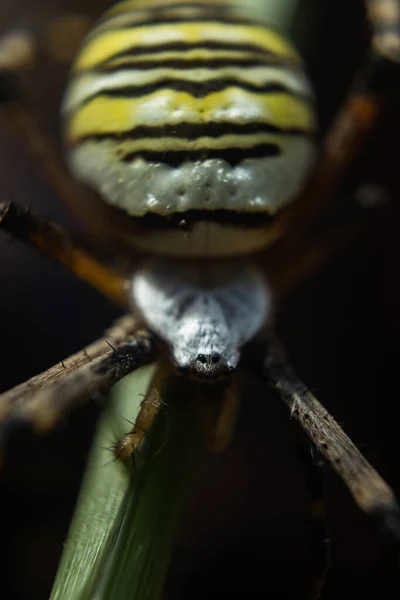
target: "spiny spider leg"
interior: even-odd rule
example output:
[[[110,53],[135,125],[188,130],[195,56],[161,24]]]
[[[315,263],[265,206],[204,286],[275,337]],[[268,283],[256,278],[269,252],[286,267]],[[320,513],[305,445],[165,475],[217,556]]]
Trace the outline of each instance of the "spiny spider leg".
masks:
[[[65,267],[77,277],[90,285],[118,304],[126,306],[126,297],[124,289],[125,278],[106,266],[77,246],[72,241],[68,233],[60,227],[35,215],[30,211],[14,203],[0,203],[0,230],[6,231],[15,237],[31,245],[44,254]]]
[[[131,314],[120,318],[109,328],[105,332],[104,336],[98,339],[82,350],[68,357],[56,365],[7,391],[0,395],[0,422],[4,421],[11,413],[14,405],[23,403],[33,396],[37,394],[47,386],[57,382],[73,372],[80,367],[85,365],[102,356],[109,352],[108,340],[117,347],[126,342],[138,329],[138,323]]]
[[[145,331],[139,331],[133,337],[125,339],[123,343],[114,350],[109,351],[88,363],[84,364],[61,379],[45,386],[34,393],[24,401],[24,397],[18,394],[18,402],[15,401],[15,394],[12,389],[0,396],[0,406],[4,405],[10,410],[0,428],[0,437],[7,439],[12,432],[14,428],[26,424],[31,426],[36,433],[44,433],[52,429],[58,421],[74,408],[88,399],[92,393],[105,391],[115,383],[138,368],[155,360],[156,356],[156,350],[153,335]]]
[[[250,369],[265,381],[279,396],[289,410],[291,415],[300,425],[318,451],[323,455],[330,466],[340,477],[349,490],[356,503],[364,513],[373,518],[381,531],[399,548],[400,544],[400,507],[392,489],[368,462],[330,414],[320,403],[294,372],[287,360],[279,343],[271,334],[264,343],[254,342],[249,350],[248,358]]]
[[[172,368],[172,364],[163,361],[156,371],[150,384],[149,389],[141,403],[140,409],[133,427],[131,431],[125,435],[115,448],[115,457],[120,460],[125,461],[129,459],[138,449],[146,434],[150,431],[155,418],[159,411],[162,405],[162,387],[166,379],[171,372]]]

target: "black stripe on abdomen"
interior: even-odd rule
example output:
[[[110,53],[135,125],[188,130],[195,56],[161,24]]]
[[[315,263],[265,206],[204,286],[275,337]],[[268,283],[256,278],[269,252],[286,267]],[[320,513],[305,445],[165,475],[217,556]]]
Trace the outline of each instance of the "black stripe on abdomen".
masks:
[[[258,228],[270,224],[274,221],[274,217],[265,211],[252,212],[241,212],[225,209],[214,209],[206,210],[191,210],[171,213],[170,215],[161,215],[150,212],[140,217],[131,217],[135,223],[149,230],[162,230],[172,229],[188,231],[195,225],[200,222],[208,222],[217,223],[223,226],[227,225],[245,228]]]
[[[205,25],[209,24],[222,25],[232,25],[255,26],[259,25],[252,19],[247,19],[235,16],[214,11],[214,13],[208,16],[204,14],[196,16],[182,16],[164,17],[162,14],[156,15],[146,20],[138,20],[134,14],[131,21],[127,20],[127,22],[113,27],[111,22],[107,32],[111,32],[129,29],[135,30],[143,27],[163,25],[168,24],[172,25],[189,24],[199,24],[204,23]]]
[[[124,162],[131,162],[137,158],[141,158],[149,162],[156,163],[163,163],[173,167],[177,167],[185,162],[191,162],[204,161],[210,159],[218,159],[226,161],[232,167],[236,166],[246,159],[272,157],[279,156],[281,152],[279,145],[274,143],[265,143],[246,148],[240,147],[236,148],[214,149],[207,148],[190,151],[183,150],[175,151],[166,151],[150,150],[130,152],[124,155],[120,154],[120,160]]]
[[[104,61],[105,63],[109,61],[127,57],[133,57],[150,54],[154,55],[158,53],[169,52],[186,52],[192,50],[209,50],[241,52],[255,53],[261,56],[278,59],[285,63],[288,62],[293,62],[283,56],[256,44],[233,42],[232,43],[220,41],[203,41],[194,43],[180,42],[173,42],[150,45],[135,45],[111,56]]]
[[[313,137],[313,132],[309,130],[300,128],[282,128],[272,124],[266,123],[250,122],[246,123],[224,122],[192,123],[188,122],[182,122],[175,124],[169,124],[158,126],[150,126],[140,125],[128,131],[109,133],[90,134],[82,137],[75,143],[80,143],[87,140],[103,140],[110,139],[119,141],[144,139],[145,138],[160,138],[171,137],[190,140],[194,140],[202,137],[217,138],[226,135],[250,135],[266,133],[269,134]]]
[[[283,63],[279,60],[268,57],[262,58],[248,57],[236,58],[232,56],[232,58],[220,58],[194,59],[188,58],[162,59],[159,61],[155,60],[141,60],[128,62],[117,65],[113,65],[111,61],[109,65],[105,64],[101,67],[91,69],[91,72],[102,74],[103,73],[112,73],[131,69],[138,70],[145,70],[163,68],[189,70],[200,68],[216,69],[226,67],[238,68],[243,67],[277,67],[280,69],[290,69],[295,71],[294,65],[290,63]],[[151,52],[146,53],[151,55]]]
[[[86,98],[80,107],[90,102],[98,96],[112,97],[117,98],[136,98],[149,95],[160,90],[172,90],[178,92],[184,92],[189,94],[195,98],[203,98],[213,93],[219,92],[231,88],[237,88],[254,93],[265,94],[281,93],[298,98],[305,102],[312,102],[310,98],[302,94],[293,91],[280,83],[269,82],[259,86],[248,82],[233,78],[221,78],[198,82],[187,80],[166,78],[147,84],[143,84],[122,86],[117,88],[103,89]]]

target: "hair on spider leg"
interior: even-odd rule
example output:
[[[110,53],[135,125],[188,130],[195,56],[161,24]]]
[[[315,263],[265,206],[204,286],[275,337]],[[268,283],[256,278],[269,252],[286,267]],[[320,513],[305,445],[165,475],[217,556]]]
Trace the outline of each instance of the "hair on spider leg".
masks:
[[[117,351],[117,348],[110,343],[108,339],[105,339],[105,341],[110,348],[111,348],[114,353],[118,352]]]
[[[146,435],[147,431],[140,427],[134,424],[132,430],[124,435],[120,441],[116,444],[114,449],[115,457],[123,462],[127,460],[138,451],[143,441],[147,437]]]
[[[133,427],[135,426],[135,422],[123,416],[121,416],[122,419],[127,422]]]
[[[143,437],[149,439],[153,438],[152,437],[150,430],[145,430],[143,433]],[[130,420],[125,417],[120,417],[131,425],[133,429],[136,427],[136,423],[135,422]],[[133,432],[127,432],[129,433],[125,434],[126,436]]]
[[[114,451],[114,447],[110,446],[110,447],[101,446],[101,449],[104,450],[111,452],[113,455],[110,459],[102,464],[103,469],[104,468],[107,467],[111,464],[113,464],[119,461],[119,457],[115,455]]]
[[[112,458],[103,465],[108,467],[108,465],[117,461],[125,462],[120,457],[118,453],[118,449],[121,445],[122,441],[127,437],[125,435],[121,440],[121,433],[117,431],[116,424],[115,422],[114,425],[112,434],[112,438],[109,446],[101,446],[101,449],[112,453]]]
[[[120,415],[121,418],[132,426],[132,428],[135,428],[136,426],[136,421],[137,420],[133,421],[122,415]],[[139,393],[138,396],[143,398],[141,405],[145,401],[148,396],[148,394]],[[146,431],[145,431],[145,436],[150,432]],[[162,405],[164,404],[160,399],[160,404]]]
[[[147,394],[143,395],[143,400],[141,401],[140,408],[135,421],[132,425],[132,430],[126,434],[117,445],[115,449],[115,454],[118,459],[125,461],[140,448],[144,439],[150,439],[149,433],[153,425],[154,420],[158,414],[162,405],[160,393],[157,388],[157,374]]]
[[[82,347],[82,352],[87,359],[88,361],[92,361],[93,360],[91,356],[89,354],[85,346],[83,349]]]
[[[134,465],[138,467],[151,463],[162,451],[167,443],[169,426],[167,421],[165,434],[164,438],[159,448],[155,450],[151,457],[146,460],[141,460],[140,456],[143,451],[144,453],[144,446],[143,442],[147,439],[150,441],[154,438],[149,431],[144,431],[142,438],[137,445],[132,451],[130,455],[125,460],[120,456],[116,456],[116,458],[124,462],[132,457]]]
[[[161,405],[159,406],[168,406],[168,402],[167,404],[162,398],[158,391],[155,389],[154,388],[153,393],[158,394],[157,402]],[[144,394],[140,393],[139,396],[143,398],[143,399],[142,403],[146,398],[148,394]]]

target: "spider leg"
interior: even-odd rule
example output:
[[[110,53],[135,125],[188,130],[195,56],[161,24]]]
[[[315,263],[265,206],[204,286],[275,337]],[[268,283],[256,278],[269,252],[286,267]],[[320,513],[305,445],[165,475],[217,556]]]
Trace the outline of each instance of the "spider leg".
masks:
[[[319,458],[315,455],[309,442],[305,437],[296,424],[294,431],[296,442],[296,447],[297,453],[305,469],[305,479],[310,499],[310,504],[312,524],[312,584],[310,592],[310,600],[317,600],[321,597],[325,583],[331,564],[331,543],[325,503],[323,495],[323,489],[321,477],[321,466]]]
[[[166,379],[171,372],[172,366],[168,363],[163,361],[157,370],[152,380],[148,391],[141,404],[140,410],[137,416],[134,424],[132,430],[125,435],[120,442],[116,445],[114,453],[116,458],[123,461],[127,460],[138,450],[141,443],[145,437],[150,431],[155,418],[159,411],[162,405],[161,389]]]
[[[393,491],[362,455],[357,448],[329,413],[318,401],[313,394],[303,383],[295,373],[286,358],[279,343],[271,334],[266,342],[259,344],[255,342],[249,352],[248,363],[251,370],[269,384],[276,392],[289,410],[291,417],[298,422],[317,450],[321,453],[332,468],[340,477],[349,490],[354,500],[361,510],[374,520],[379,529],[400,549],[400,508]]]
[[[122,343],[113,350],[105,351],[100,355],[89,362],[82,364],[81,359],[77,359],[79,366],[71,370],[63,377],[52,381],[45,378],[46,373],[40,376],[45,383],[40,386],[36,380],[30,391],[29,382],[0,395],[1,414],[0,419],[0,440],[3,444],[14,430],[28,424],[37,433],[44,433],[50,430],[70,411],[86,401],[91,394],[105,391],[122,378],[140,367],[153,361],[156,357],[156,350],[153,335],[145,331],[138,331],[133,337],[125,336]]]
[[[80,367],[89,363],[93,360],[102,356],[109,351],[108,341],[111,341],[114,346],[118,346],[126,342],[138,329],[138,324],[133,316],[127,315],[120,318],[105,332],[104,336],[98,339],[82,350],[72,355],[45,371],[23,383],[0,395],[0,422],[4,421],[10,414],[13,409],[13,405],[26,401],[26,399],[40,392],[47,385],[56,383]]]
[[[6,37],[0,40],[0,109],[5,117],[4,123],[21,142],[31,155],[58,196],[67,204],[79,204],[85,201],[87,193],[70,175],[56,146],[50,137],[44,130],[36,110],[27,100],[21,79],[20,72],[28,63],[28,58],[31,62],[37,46],[36,40],[32,39],[26,34],[25,46],[28,50],[15,52],[15,41],[11,46]]]
[[[23,70],[29,67],[33,64],[36,52],[36,43],[34,38],[28,31],[16,30],[17,31],[12,31],[0,38],[0,72],[15,71]],[[0,91],[0,97],[2,95]]]
[[[368,16],[372,29],[372,49],[376,54],[394,62],[400,63],[400,5],[398,0],[366,0],[366,4]]]
[[[17,27],[1,35],[0,40],[0,71],[10,71],[18,73],[25,71],[35,65],[35,59],[43,56],[50,57],[60,63],[69,64],[78,50],[84,37],[92,26],[92,19],[84,15],[73,12],[62,12],[61,16],[52,12],[51,16],[40,19],[40,26],[31,25],[26,28]]]
[[[376,191],[376,203],[366,208],[359,199],[363,197],[363,188],[351,197],[338,198],[334,204],[328,206],[315,222],[300,235],[289,238],[271,249],[263,259],[263,266],[268,274],[268,278],[275,296],[278,300],[288,295],[298,285],[313,275],[341,250],[353,242],[372,223],[376,226],[380,215],[386,215],[387,204],[384,193]]]
[[[77,246],[72,242],[68,233],[57,225],[46,221],[35,215],[30,211],[14,203],[0,203],[0,229],[27,243],[65,267],[77,277],[89,284],[118,304],[126,304],[124,285],[125,281],[124,277],[106,266]]]
[[[366,63],[356,74],[348,95],[338,112],[324,139],[320,161],[315,171],[302,195],[301,205],[302,209],[294,228],[301,229],[309,220],[331,197],[343,179],[350,164],[356,159],[366,143],[370,133],[385,107],[386,99],[400,73],[400,6],[398,0],[366,0],[367,13],[372,30],[371,50]]]

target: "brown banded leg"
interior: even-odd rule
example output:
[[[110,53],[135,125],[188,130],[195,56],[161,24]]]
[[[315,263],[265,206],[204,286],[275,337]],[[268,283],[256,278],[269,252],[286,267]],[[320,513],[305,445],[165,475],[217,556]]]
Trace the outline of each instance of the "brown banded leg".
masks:
[[[113,385],[128,374],[142,366],[153,362],[157,357],[157,351],[153,335],[145,331],[137,331],[133,337],[124,336],[123,341],[116,347],[85,363],[72,370],[62,378],[58,378],[41,386],[35,381],[33,386],[34,390],[30,394],[29,383],[10,390],[0,396],[1,417],[0,428],[0,444],[5,443],[13,431],[24,426],[28,426],[36,433],[45,433],[49,431],[71,411],[87,401],[92,394],[104,392]]]
[[[330,414],[318,401],[314,395],[298,377],[288,362],[279,342],[271,335],[266,340],[253,343],[244,359],[251,371],[267,383],[277,394],[289,410],[290,416],[297,421],[318,452],[322,454],[328,464],[339,476],[350,492],[355,502],[364,513],[375,521],[378,528],[399,551],[400,547],[400,507],[393,491],[372,466],[368,462]]]
[[[172,370],[171,364],[163,361],[159,366],[150,384],[149,389],[141,403],[140,409],[135,422],[131,431],[125,435],[122,439],[116,446],[114,452],[116,458],[122,461],[126,461],[137,452],[144,438],[150,431],[155,418],[159,411],[162,405],[162,388]]]
[[[16,406],[20,407],[31,398],[43,391],[46,387],[57,383],[78,369],[87,365],[96,359],[101,358],[110,353],[110,347],[116,349],[128,341],[139,329],[137,320],[130,314],[120,318],[109,328],[105,331],[104,336],[98,339],[82,350],[68,357],[59,363],[41,373],[5,392],[0,395],[0,424],[11,416]]]
[[[356,74],[349,93],[326,135],[323,145],[320,161],[304,192],[300,204],[302,210],[293,229],[302,229],[313,214],[321,210],[325,202],[329,200],[342,181],[350,165],[358,156],[368,140],[368,136],[382,113],[388,96],[394,87],[396,81],[400,80],[400,5],[398,0],[366,0],[367,12],[372,31],[371,51],[366,63]]]
[[[217,383],[209,385],[199,385],[196,390],[195,399],[196,408],[202,433],[202,437],[208,450],[214,453],[219,453],[225,450],[230,444],[234,434],[234,429],[240,404],[238,384],[238,376],[227,383]]]
[[[11,129],[19,135],[24,145],[37,160],[60,198],[67,202],[85,203],[86,193],[67,173],[51,141],[43,132],[39,124],[39,120],[31,108],[27,105],[20,81],[20,71],[31,65],[38,42],[27,33],[8,35],[0,39],[0,111],[4,112],[6,117],[5,122]],[[77,276],[119,304],[126,305],[123,287],[124,279],[80,248],[73,244],[67,232],[52,224],[48,223],[22,208],[16,205],[0,202],[0,229],[7,231],[12,235],[32,245],[61,264]]]
[[[323,495],[323,489],[321,475],[321,459],[315,453],[309,442],[305,438],[304,434],[300,431],[296,423],[293,428],[296,438],[296,447],[297,453],[305,469],[305,479],[308,492],[310,499],[310,504],[312,535],[312,563],[311,588],[309,594],[310,600],[317,600],[321,598],[331,562],[331,543],[325,502]]]
[[[371,226],[377,226],[377,219],[386,214],[387,204],[384,193],[376,191],[376,202],[368,207],[364,206],[360,200],[364,190],[360,190],[350,198],[345,197],[326,207],[324,213],[317,218],[313,225],[294,238],[269,250],[267,255],[260,258],[260,262],[268,275],[268,279],[274,292],[275,298],[279,301],[290,294],[296,287],[321,269],[337,254],[352,243]]]
[[[14,203],[0,203],[0,229],[9,233],[14,237],[24,241],[66,268],[77,277],[87,283],[118,304],[125,306],[127,302],[124,289],[125,278],[102,263],[74,244],[68,233],[60,227],[41,218],[36,216],[30,211]]]
[[[34,159],[58,196],[68,204],[79,204],[85,200],[86,192],[69,174],[56,146],[41,124],[41,120],[35,108],[27,99],[21,80],[21,73],[34,65],[36,54],[55,54],[54,58],[61,61],[75,53],[89,25],[88,20],[70,15],[70,18],[56,20],[48,25],[38,36],[28,31],[12,32],[0,38],[0,112],[5,115],[4,125],[18,138]],[[60,49],[60,57],[56,54]]]

